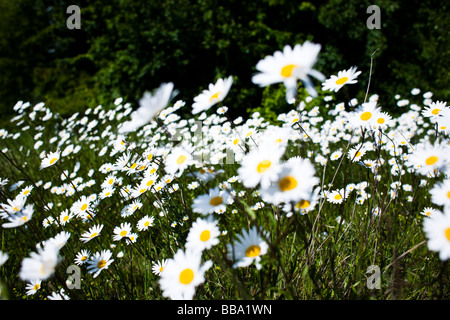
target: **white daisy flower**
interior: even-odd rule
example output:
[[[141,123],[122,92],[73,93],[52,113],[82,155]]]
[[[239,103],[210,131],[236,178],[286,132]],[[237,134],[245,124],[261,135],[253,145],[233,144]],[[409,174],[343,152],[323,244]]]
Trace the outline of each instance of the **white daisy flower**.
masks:
[[[231,87],[233,80],[232,75],[225,79],[219,78],[215,84],[209,84],[208,89],[203,91],[203,92],[194,98],[194,102],[192,106],[193,108],[192,113],[195,114],[208,110],[211,106],[223,100],[227,95]]]

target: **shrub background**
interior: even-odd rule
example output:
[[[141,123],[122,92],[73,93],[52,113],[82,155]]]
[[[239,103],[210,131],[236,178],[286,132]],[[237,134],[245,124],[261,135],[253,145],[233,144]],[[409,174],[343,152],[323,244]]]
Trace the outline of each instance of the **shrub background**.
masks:
[[[292,45],[309,40],[323,45],[316,68],[328,76],[355,65],[363,71],[358,80],[363,87],[367,86],[371,55],[377,48],[370,91],[380,95],[380,104],[392,113],[395,93],[407,93],[418,85],[422,91],[432,91],[436,99],[446,101],[449,96],[449,75],[450,47],[448,23],[448,2],[435,0],[389,1],[332,0],[320,1],[261,0],[256,1],[226,0],[129,1],[119,0],[72,1],[26,0],[1,0],[0,5],[0,109],[2,114],[12,115],[12,106],[19,100],[35,103],[44,101],[53,111],[65,115],[100,104],[107,106],[118,97],[124,97],[127,101],[136,103],[145,91],[155,89],[162,81],[171,81],[181,90],[180,98],[188,102],[211,82],[220,77],[235,75],[235,84],[226,102],[234,115],[244,115],[254,108],[273,109],[276,101],[264,98],[264,90],[250,83],[258,60],[288,44]],[[72,4],[81,7],[81,30],[70,30],[66,27],[67,7]],[[370,15],[366,11],[369,5],[378,5],[381,10],[381,29],[369,30],[365,24]]]

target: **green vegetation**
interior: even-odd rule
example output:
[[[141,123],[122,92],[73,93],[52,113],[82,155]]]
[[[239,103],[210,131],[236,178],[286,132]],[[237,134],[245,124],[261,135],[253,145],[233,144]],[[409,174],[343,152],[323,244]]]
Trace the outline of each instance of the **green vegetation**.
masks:
[[[82,106],[110,105],[118,96],[135,103],[146,90],[152,90],[165,81],[173,81],[178,88],[183,88],[180,97],[189,103],[207,84],[218,78],[234,75],[236,86],[228,104],[232,113],[244,115],[254,108],[265,107],[262,90],[251,83],[251,75],[258,60],[287,44],[293,45],[309,40],[323,45],[317,67],[320,72],[331,75],[355,65],[364,72],[360,77],[363,87],[367,84],[371,55],[376,50],[371,91],[380,94],[380,103],[391,111],[395,109],[393,96],[399,92],[406,93],[416,85],[424,91],[432,91],[441,101],[449,98],[449,77],[450,45],[447,18],[448,4],[442,1],[351,1],[333,0],[312,2],[280,0],[246,1],[189,0],[167,1],[126,1],[118,0],[74,1],[81,9],[81,30],[70,30],[66,28],[67,3],[63,1],[29,0],[2,0],[0,4],[0,109],[3,114],[11,114],[11,108],[19,99],[36,103],[43,101],[56,112],[67,115],[77,111]],[[377,4],[381,10],[381,29],[369,30],[366,26],[367,6]]]

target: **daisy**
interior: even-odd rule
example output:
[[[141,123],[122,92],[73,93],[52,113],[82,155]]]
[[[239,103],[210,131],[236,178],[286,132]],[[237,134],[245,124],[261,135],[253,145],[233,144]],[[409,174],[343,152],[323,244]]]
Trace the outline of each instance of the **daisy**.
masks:
[[[102,190],[103,189],[108,187],[112,187],[117,180],[117,179],[114,173],[111,173],[106,177],[104,181],[101,185]]]
[[[101,252],[97,252],[92,255],[87,263],[88,263],[87,269],[89,273],[94,274],[92,278],[96,278],[99,275],[101,271],[108,268],[114,260],[115,259],[111,259],[112,253],[110,250],[102,250]]]
[[[65,209],[67,210],[62,211],[59,217],[59,221],[60,225],[64,226],[72,217],[73,219],[74,214],[73,212],[69,212],[69,210]]]
[[[301,80],[305,86],[308,92],[312,96],[317,96],[317,92],[308,76],[312,76],[321,81],[325,80],[324,75],[312,68],[316,61],[321,45],[307,41],[302,45],[298,44],[293,47],[287,45],[283,48],[283,52],[277,51],[271,56],[267,56],[256,64],[256,69],[260,72],[252,77],[252,82],[262,87],[277,83],[283,83],[286,89],[286,99],[289,103],[295,98],[297,89],[297,80]]]
[[[127,236],[126,240],[125,238],[127,245],[137,242],[136,241],[138,237],[138,234],[134,233],[129,233]]]
[[[429,192],[431,196],[431,201],[435,204],[439,206],[443,206],[448,209],[450,209],[450,178],[448,178],[439,183],[437,183]]]
[[[31,186],[28,186],[22,189],[19,194],[23,196],[28,196],[30,193],[32,189],[33,191],[34,186],[30,185]]]
[[[51,225],[52,225],[55,220],[53,217],[50,216],[43,219],[42,224],[45,228],[47,228]]]
[[[147,190],[151,188],[156,182],[158,178],[158,175],[155,173],[147,175],[142,179],[140,184],[141,188],[145,188]]]
[[[22,261],[21,269],[19,275],[20,278],[25,281],[44,280],[48,279],[54,272],[57,265],[60,261],[58,248],[51,244],[46,245],[37,247],[37,252],[30,253],[30,257],[24,258]]]
[[[415,150],[408,156],[408,162],[412,164],[418,174],[425,175],[439,171],[445,171],[445,167],[448,165],[449,159],[448,154],[449,150],[446,148],[438,144],[425,143],[416,146]]]
[[[342,155],[342,151],[340,150],[338,150],[334,152],[330,155],[330,160],[334,161],[339,159]]]
[[[440,260],[445,261],[450,258],[450,212],[448,211],[444,213],[437,212],[423,221],[423,229],[428,239],[427,246],[432,251],[439,252],[439,256]]]
[[[175,147],[171,152],[166,158],[164,164],[165,166],[165,170],[168,174],[180,176],[187,167],[193,163],[193,156],[191,151],[189,150],[190,148],[179,147]]]
[[[228,192],[224,190],[220,190],[216,187],[209,190],[209,194],[203,194],[196,197],[193,201],[192,208],[194,212],[206,215],[223,210],[225,210],[230,196]]]
[[[81,251],[77,253],[74,263],[78,265],[82,265],[86,263],[88,260],[91,254],[90,251],[86,250],[81,250]]]
[[[422,111],[422,115],[427,118],[429,118],[430,122],[435,123],[437,122],[446,106],[446,102],[445,102],[435,101],[437,102],[433,102]]]
[[[115,235],[114,234],[113,240],[116,241],[120,241],[123,237],[127,237],[131,232],[131,224],[126,222],[125,223],[121,223],[120,227],[115,227],[113,231]]]
[[[67,242],[71,235],[71,233],[66,231],[62,231],[56,235],[52,238],[49,239],[45,241],[45,245],[50,245],[55,247],[59,250],[66,245]]]
[[[99,198],[103,200],[103,199],[108,198],[112,196],[115,190],[115,188],[110,186],[110,187],[103,188],[99,195]]]
[[[352,161],[353,162],[360,161],[361,159],[365,154],[367,150],[364,146],[356,146],[349,150],[347,155],[348,159]]]
[[[193,223],[189,231],[186,241],[186,249],[189,249],[202,251],[206,249],[209,249],[213,246],[219,244],[219,239],[220,231],[217,225],[218,221],[209,216],[207,219],[203,219],[199,218]]]
[[[362,71],[356,71],[357,67],[353,67],[347,70],[339,71],[337,76],[333,75],[323,83],[322,84],[322,90],[328,90],[336,92],[340,90],[344,85],[357,83],[356,79],[357,77],[361,72]]]
[[[137,210],[139,209],[144,205],[137,199],[130,204],[123,208],[121,214],[122,217],[127,217],[132,215]]]
[[[13,215],[4,217],[10,222],[2,224],[3,229],[4,228],[13,228],[24,225],[26,223],[31,219],[34,212],[33,205],[27,205],[25,208]]]
[[[91,203],[91,199],[83,195],[84,196],[81,196],[79,200],[73,203],[70,209],[70,211],[74,213],[77,216],[83,218],[92,213],[92,208],[90,208]]]
[[[140,231],[144,231],[148,229],[149,227],[153,226],[154,218],[155,217],[150,217],[147,215],[146,215],[138,221],[137,226],[138,230]]]
[[[362,128],[371,129],[374,123],[375,119],[377,119],[378,115],[381,110],[382,109],[376,106],[376,101],[370,101],[363,104],[353,112],[349,115],[349,121],[351,126],[356,129],[362,127]]]
[[[432,207],[426,207],[421,211],[420,215],[421,214],[425,216],[429,217],[433,215],[437,212],[439,211]]]
[[[26,294],[29,295],[34,295],[41,287],[41,283],[42,281],[38,279],[34,279],[36,280],[31,280],[29,284],[27,284],[25,289],[27,290]]]
[[[247,232],[244,228],[241,234],[238,235],[238,242],[236,242],[232,245],[228,244],[227,246],[228,250],[228,256],[231,261],[236,261],[233,265],[234,268],[243,267],[248,267],[254,262],[258,270],[261,269],[261,264],[259,263],[262,255],[266,254],[268,249],[268,245],[261,237],[256,227],[254,226]]]
[[[225,79],[219,78],[215,84],[209,84],[208,90],[203,90],[203,92],[194,98],[194,102],[192,105],[193,110],[192,111],[193,114],[197,114],[203,111],[207,110],[213,105],[217,103],[222,101],[227,95],[231,87],[233,80],[232,75]]]
[[[245,187],[252,188],[260,184],[262,188],[267,188],[272,182],[276,180],[281,169],[280,164],[280,159],[284,152],[284,148],[280,148],[279,146],[272,143],[267,143],[255,148],[243,157],[240,168],[238,170],[239,177]]]
[[[294,157],[281,165],[281,170],[275,182],[266,189],[261,189],[261,195],[263,200],[275,205],[292,201],[297,202],[308,197],[314,186],[319,183],[319,179],[313,175],[316,173],[314,167],[309,159],[303,159],[299,157]]]
[[[50,300],[70,300],[70,298],[69,296],[65,294],[65,292],[64,288],[61,288],[59,292],[52,292],[52,294],[46,297]]]
[[[335,190],[331,192],[328,193],[326,197],[327,197],[327,201],[328,201],[334,204],[339,204],[343,202],[347,196],[345,193],[344,189],[338,189],[340,190]]]
[[[301,214],[305,214],[313,210],[317,204],[319,200],[320,187],[316,187],[313,192],[311,192],[309,196],[301,200],[294,204],[295,203],[286,203],[283,207],[283,211],[284,211],[288,214],[285,216],[289,217],[293,214],[293,210],[295,210],[295,212],[300,212]]]
[[[392,117],[388,114],[384,112],[380,111],[381,112],[376,113],[373,120],[374,120],[372,123],[372,128],[376,130],[379,129],[385,130],[390,127],[392,126]]]
[[[5,218],[9,215],[13,215],[22,210],[28,198],[20,194],[18,194],[13,200],[7,199],[8,204],[4,203],[0,204],[1,208],[0,212],[0,216]]]
[[[212,266],[212,262],[208,260],[202,266],[201,261],[201,253],[198,251],[193,251],[189,250],[185,251],[179,249],[175,254],[173,258],[168,260],[166,266],[160,276],[159,283],[163,292],[163,296],[175,300],[191,300],[194,296],[196,287],[204,282],[204,273]]]
[[[82,234],[80,240],[85,243],[100,235],[101,232],[104,226],[105,225],[101,224],[99,225],[95,225],[93,226],[87,231]]]
[[[168,260],[167,259],[163,259],[152,263],[152,270],[153,274],[160,276],[163,272],[167,264]]]
[[[50,152],[43,158],[41,162],[40,169],[41,170],[45,168],[49,167],[55,164],[60,158],[60,151],[59,149],[55,152]]]
[[[164,109],[172,98],[176,95],[176,91],[173,91],[174,87],[173,83],[162,83],[158,89],[154,93],[146,92],[139,102],[139,108],[131,113],[130,117],[132,117],[130,121],[123,122],[119,129],[119,133],[123,134],[128,132],[135,131],[148,123],[156,117],[160,111]]]

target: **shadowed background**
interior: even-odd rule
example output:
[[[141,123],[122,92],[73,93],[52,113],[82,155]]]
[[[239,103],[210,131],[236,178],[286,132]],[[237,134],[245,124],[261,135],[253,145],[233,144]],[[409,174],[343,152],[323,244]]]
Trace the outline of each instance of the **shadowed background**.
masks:
[[[233,115],[245,115],[255,108],[271,108],[283,113],[289,106],[282,102],[282,95],[275,92],[283,87],[260,88],[251,83],[251,77],[259,60],[288,44],[293,45],[309,40],[321,44],[322,48],[315,68],[328,76],[356,65],[361,72],[358,85],[349,85],[347,95],[361,97],[367,85],[371,55],[376,49],[370,92],[380,94],[380,103],[385,111],[395,112],[395,94],[407,94],[415,87],[434,93],[433,100],[446,100],[449,96],[449,74],[448,70],[450,53],[447,2],[431,0],[393,1],[328,0],[314,1],[269,0],[253,1],[231,0],[224,1],[214,0],[141,1],[105,0],[84,1],[0,0],[0,108],[2,116],[12,115],[12,108],[19,99],[33,103],[43,102],[55,112],[66,115],[102,104],[106,108],[118,97],[135,104],[145,91],[158,87],[161,82],[172,81],[180,92],[178,97],[190,104],[195,96],[219,77],[235,76],[234,84],[225,102]],[[73,4],[81,7],[81,30],[70,30],[66,27],[67,7]],[[367,7],[374,4],[381,8],[381,29],[369,30],[365,24],[370,15],[366,13]]]

